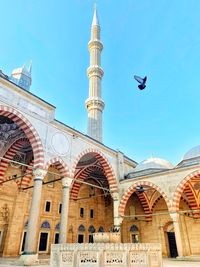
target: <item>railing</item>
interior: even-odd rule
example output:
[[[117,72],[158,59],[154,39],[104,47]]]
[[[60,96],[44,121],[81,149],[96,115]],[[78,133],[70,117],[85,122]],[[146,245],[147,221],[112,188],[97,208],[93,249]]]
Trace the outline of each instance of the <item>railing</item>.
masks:
[[[88,243],[86,244],[60,244],[52,245],[51,252],[51,267],[112,267],[110,266],[117,267],[162,267],[162,262],[161,245],[156,243],[139,243],[135,244],[127,243]]]

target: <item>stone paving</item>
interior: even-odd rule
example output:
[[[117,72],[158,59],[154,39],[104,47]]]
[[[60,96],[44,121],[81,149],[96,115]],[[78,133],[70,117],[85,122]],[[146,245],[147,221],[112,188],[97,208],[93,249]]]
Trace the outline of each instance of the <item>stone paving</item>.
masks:
[[[195,261],[180,261],[169,259],[163,259],[163,267],[177,267],[175,266],[184,267],[200,267],[200,261],[196,262],[198,261],[193,262]]]
[[[178,266],[179,267],[200,267],[200,261],[179,261],[172,259],[163,259],[163,267],[174,267]],[[20,265],[17,265],[16,260],[17,259],[1,259],[0,257],[0,267],[7,267],[11,266],[14,267],[20,267]],[[34,265],[34,267],[50,267],[50,265],[43,264],[41,265]]]

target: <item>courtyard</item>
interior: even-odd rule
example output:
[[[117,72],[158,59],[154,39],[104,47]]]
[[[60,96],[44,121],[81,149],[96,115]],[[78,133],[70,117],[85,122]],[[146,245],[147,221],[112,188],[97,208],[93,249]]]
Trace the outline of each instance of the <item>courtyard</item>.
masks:
[[[181,261],[173,259],[171,259],[167,258],[163,259],[163,267],[174,267],[178,266],[183,267],[199,267],[200,265],[200,260],[198,261]],[[18,265],[17,260],[19,259],[17,258],[1,258],[0,261],[0,267],[7,267],[9,266],[18,267],[23,265]],[[50,267],[49,260],[50,259],[41,259],[41,260],[40,264],[33,266],[42,267]]]

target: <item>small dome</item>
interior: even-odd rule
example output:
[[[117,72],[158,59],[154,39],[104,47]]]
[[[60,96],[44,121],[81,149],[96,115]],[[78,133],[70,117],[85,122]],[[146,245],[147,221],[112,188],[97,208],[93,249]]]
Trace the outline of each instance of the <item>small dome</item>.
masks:
[[[194,158],[200,157],[200,146],[195,146],[197,147],[194,147],[191,149],[184,155],[183,160],[188,160]]]
[[[156,169],[161,170],[172,169],[173,167],[173,166],[170,162],[163,159],[152,157],[150,158],[149,158],[145,160],[138,164],[134,170],[134,172],[135,172],[151,169]]]
[[[31,74],[29,70],[27,70],[27,68],[23,65],[22,67],[18,68],[17,68],[13,70],[11,75],[14,76],[23,74],[28,77],[31,77]]]

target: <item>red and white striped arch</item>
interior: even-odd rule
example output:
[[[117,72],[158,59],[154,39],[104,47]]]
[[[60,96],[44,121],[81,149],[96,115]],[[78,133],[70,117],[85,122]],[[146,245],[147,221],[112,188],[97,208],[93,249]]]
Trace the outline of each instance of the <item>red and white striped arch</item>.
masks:
[[[13,121],[23,130],[30,143],[33,150],[34,160],[34,166],[38,168],[43,168],[44,166],[44,152],[42,143],[40,138],[37,132],[33,126],[28,119],[26,119],[24,115],[18,111],[10,107],[0,105],[0,115],[10,118]]]
[[[31,179],[32,181],[33,175],[33,171],[34,161],[32,160],[29,164],[29,166],[27,166],[26,171],[26,175],[20,180],[16,180],[17,184],[19,189],[21,189],[25,188],[29,186]]]
[[[181,196],[184,190],[186,189],[186,196],[189,197],[188,202],[189,205],[192,204],[194,210],[197,207],[194,205],[195,201],[194,197],[195,199],[194,193],[193,195],[191,191],[190,193],[187,187],[187,183],[191,180],[199,179],[200,177],[200,171],[195,171],[185,177],[179,184],[176,189],[174,195],[172,203],[172,210],[174,211],[178,211],[179,209],[179,207]]]
[[[170,211],[171,207],[170,202],[167,196],[161,189],[161,188],[151,182],[145,181],[141,181],[136,183],[135,183],[130,186],[124,194],[121,199],[119,207],[119,214],[120,216],[124,216],[124,212],[125,212],[126,205],[131,195],[135,192],[136,192],[136,187],[141,186],[147,186],[156,190],[160,193],[165,200],[167,206]],[[147,214],[148,210],[147,212],[148,209],[150,210],[150,208],[148,208],[146,211]],[[147,201],[145,204],[146,205]]]
[[[28,141],[29,140],[25,138],[21,138],[12,144],[11,145],[3,157],[7,160],[1,159],[3,160],[0,161],[0,183],[5,180],[4,179],[5,173],[9,165],[10,161],[6,161],[9,160],[12,160],[16,153],[23,147],[24,143]]]
[[[68,170],[67,164],[59,157],[55,157],[57,158],[50,159],[46,164],[45,168],[48,172],[48,168],[51,166],[55,166],[56,168],[59,172],[62,177],[70,177],[69,168]]]
[[[102,168],[98,166],[95,165],[93,166],[86,167],[82,169],[77,173],[76,172],[75,178],[78,178],[79,181],[84,181],[86,177],[88,177],[91,172],[95,170],[103,170],[102,173],[105,174],[103,168]],[[79,190],[81,185],[81,183],[79,183],[75,181],[74,181],[71,191],[71,197],[74,199],[76,199],[78,195]],[[102,186],[101,183],[100,185]]]
[[[145,216],[145,218],[148,222],[149,221],[152,219],[151,213],[152,215],[152,208],[151,210],[149,199],[148,200],[147,196],[145,192],[141,193],[137,193],[137,197],[138,197],[143,208],[144,212],[147,216]]]
[[[76,178],[76,167],[81,158],[87,154],[91,154],[90,153],[94,154],[94,156],[98,161],[101,165],[103,169],[108,182],[110,191],[113,192],[118,192],[118,187],[116,178],[111,165],[108,160],[103,153],[95,149],[87,149],[79,154],[79,155],[76,159],[72,168],[72,178]],[[80,186],[81,186],[80,183],[76,183],[76,181],[72,186],[71,192],[71,196],[73,196],[73,198],[77,198]]]

